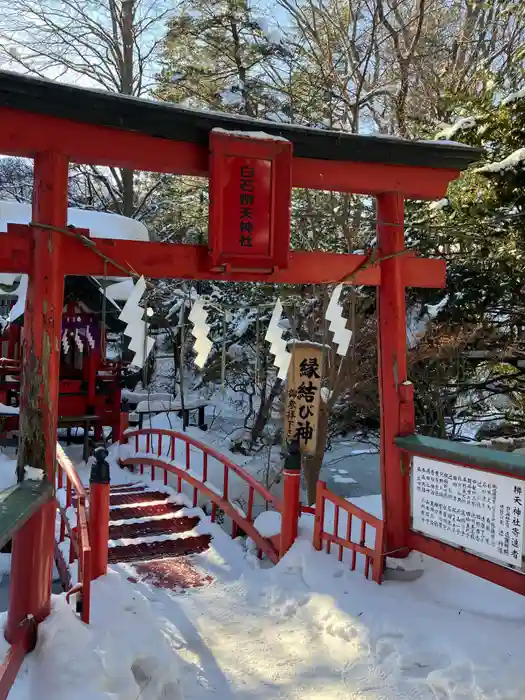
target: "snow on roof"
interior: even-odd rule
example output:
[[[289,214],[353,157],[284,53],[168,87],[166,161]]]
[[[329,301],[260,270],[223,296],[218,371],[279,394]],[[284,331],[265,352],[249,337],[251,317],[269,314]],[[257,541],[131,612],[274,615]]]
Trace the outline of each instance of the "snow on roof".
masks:
[[[525,162],[525,147],[518,149],[502,160],[500,161],[488,164],[477,169],[476,172],[481,173],[498,173],[513,169]]]
[[[218,127],[211,130],[215,133],[225,134],[232,135],[237,137],[241,137],[253,139],[272,141],[288,142],[288,139],[284,138],[280,136],[269,134],[265,132],[261,131],[228,130]]]
[[[446,127],[436,135],[436,139],[450,139],[455,136],[457,132],[473,128],[477,125],[476,117],[463,117],[458,120],[453,124]]]
[[[140,222],[117,214],[72,208],[68,208],[68,225],[90,230],[92,238],[149,241],[148,229]],[[7,223],[18,224],[29,224],[32,219],[32,209],[31,204],[5,200],[0,200],[0,232],[7,232]],[[27,276],[2,273],[0,277],[0,284],[11,285],[20,278],[19,287],[12,293],[17,295],[17,301],[9,314],[9,323],[20,317],[24,311],[27,289]],[[128,295],[118,296],[108,295],[112,301],[117,300],[126,300],[133,285],[132,280],[126,280],[111,287],[117,287],[117,294],[124,294],[124,288],[128,289]]]
[[[89,229],[92,237],[96,238],[130,240],[149,241],[148,229],[140,222],[117,214],[72,208],[68,208],[68,224],[76,227]],[[0,231],[7,232],[7,223],[28,224],[32,219],[32,209],[31,204],[12,201],[0,200]]]

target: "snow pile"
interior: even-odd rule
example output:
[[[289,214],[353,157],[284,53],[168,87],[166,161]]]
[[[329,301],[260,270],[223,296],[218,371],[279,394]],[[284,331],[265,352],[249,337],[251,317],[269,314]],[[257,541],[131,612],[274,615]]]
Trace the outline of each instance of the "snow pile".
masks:
[[[34,468],[30,466],[26,465],[24,468],[25,479],[33,481],[44,481],[44,472],[40,469]]]
[[[130,458],[134,456],[136,452],[132,444],[126,443],[119,443],[117,447],[117,459],[123,462]]]
[[[520,652],[524,640],[525,602],[523,598],[425,557],[426,571],[420,579],[411,583],[387,582],[380,586],[366,580],[360,571],[352,572],[333,555],[315,552],[307,539],[298,541],[278,566],[265,570],[230,550],[238,559],[227,564],[213,547],[210,552],[195,558],[201,566],[209,566],[217,580],[211,585],[178,597],[140,583],[138,589],[153,600],[164,635],[181,656],[181,681],[186,698],[204,700],[208,697],[260,700],[422,700],[450,699],[475,700],[520,700],[525,695],[525,675]]]
[[[472,117],[465,117],[459,119],[453,124],[446,127],[438,133],[436,135],[436,139],[440,140],[444,139],[448,140],[455,136],[458,132],[462,131],[476,127],[477,123],[476,118]]]
[[[500,161],[488,164],[477,169],[476,172],[485,174],[500,173],[516,168],[525,162],[525,147],[518,149],[502,160]]]
[[[253,524],[256,530],[265,538],[270,538],[279,535],[281,531],[281,514],[275,511],[263,511],[258,515]]]
[[[39,627],[39,640],[35,652],[27,657],[10,695],[10,700],[131,700],[182,700],[183,696],[176,653],[165,640],[147,600],[119,575],[110,571],[109,575],[94,582],[92,586],[92,623],[88,626],[82,624],[62,595],[53,597],[53,614]]]

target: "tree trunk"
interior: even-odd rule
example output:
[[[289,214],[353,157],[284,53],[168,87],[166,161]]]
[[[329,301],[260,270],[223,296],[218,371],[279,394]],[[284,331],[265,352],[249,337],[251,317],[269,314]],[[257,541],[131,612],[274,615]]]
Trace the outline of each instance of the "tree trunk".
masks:
[[[308,505],[314,504],[316,499],[316,490],[323,459],[325,454],[328,431],[328,422],[329,410],[325,402],[321,401],[319,416],[317,441],[315,454],[304,458],[303,462],[304,476],[306,484]]]
[[[121,169],[122,193],[122,215],[131,218],[134,213],[134,171],[127,169]]]
[[[265,400],[261,402],[258,413],[251,432],[251,441],[253,445],[260,437],[268,421],[273,404],[275,400],[281,391],[283,383],[281,379],[276,379],[271,389],[269,394]]]
[[[133,95],[134,81],[133,35],[135,4],[135,0],[123,0],[122,5],[121,33],[122,37],[122,61],[121,92],[125,95]],[[134,212],[134,174],[132,170],[121,169],[122,189],[122,214],[127,217],[132,217]]]

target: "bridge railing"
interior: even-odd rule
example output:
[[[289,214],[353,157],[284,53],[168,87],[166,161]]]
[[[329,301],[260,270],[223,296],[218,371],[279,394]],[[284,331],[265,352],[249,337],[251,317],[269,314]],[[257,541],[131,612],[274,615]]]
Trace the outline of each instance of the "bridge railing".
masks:
[[[168,471],[177,477],[177,491],[182,492],[183,481],[188,484],[192,493],[193,507],[197,506],[200,492],[211,501],[211,520],[215,523],[219,508],[232,522],[232,537],[236,536],[240,529],[255,542],[260,554],[264,554],[275,564],[279,558],[277,548],[269,539],[262,536],[253,525],[254,521],[255,499],[257,495],[266,509],[271,508],[281,513],[281,501],[253,477],[226,457],[198,440],[186,434],[164,429],[148,428],[125,432],[122,442],[127,443],[135,450],[135,454],[121,457],[121,465],[138,466],[142,475],[146,467],[150,467],[151,479],[155,479],[157,470],[161,470],[165,484],[168,484]],[[232,474],[244,483],[248,493],[246,509],[231,503]],[[209,471],[217,466],[212,464],[213,459],[222,471],[222,491],[208,480]]]
[[[60,576],[63,583],[70,591],[68,595],[78,593],[77,611],[85,623],[89,623],[90,616],[91,570],[91,550],[88,523],[87,493],[73,464],[60,445],[57,443],[57,507],[60,517],[59,545],[55,548],[55,556]],[[69,571],[69,566],[78,560],[78,582],[72,587]],[[60,546],[65,540],[66,532],[69,538],[69,550],[68,563],[66,563]],[[74,508],[75,518],[70,517],[70,508]]]
[[[351,553],[351,569],[355,571],[358,553],[365,558],[364,571],[365,577],[369,578],[370,569],[372,565],[372,578],[379,585],[382,581],[384,566],[384,524],[382,520],[366,512],[354,504],[335,494],[328,489],[325,482],[319,480],[317,484],[313,545],[315,549],[321,551],[326,541],[326,551],[330,553],[332,543],[339,548],[338,555],[339,561],[343,561],[343,552],[348,549]],[[333,526],[327,525],[327,506],[329,502],[333,507]]]

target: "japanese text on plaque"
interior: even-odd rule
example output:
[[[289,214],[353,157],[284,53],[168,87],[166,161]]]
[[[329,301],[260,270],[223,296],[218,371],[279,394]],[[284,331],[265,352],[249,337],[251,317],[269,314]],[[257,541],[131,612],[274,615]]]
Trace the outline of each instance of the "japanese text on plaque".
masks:
[[[315,452],[320,401],[321,377],[321,348],[315,346],[297,345],[293,347],[288,381],[285,420],[286,435],[288,441],[298,439],[302,452],[309,453]]]
[[[412,480],[412,512],[414,529],[520,568],[522,564],[524,514],[524,487],[521,481],[507,477],[418,457],[414,457]]]
[[[240,235],[239,242],[242,247],[252,247],[253,217],[255,171],[253,167],[242,165],[240,168],[240,195],[239,199],[240,209]]]

